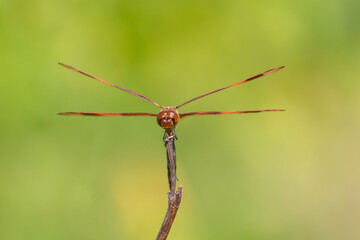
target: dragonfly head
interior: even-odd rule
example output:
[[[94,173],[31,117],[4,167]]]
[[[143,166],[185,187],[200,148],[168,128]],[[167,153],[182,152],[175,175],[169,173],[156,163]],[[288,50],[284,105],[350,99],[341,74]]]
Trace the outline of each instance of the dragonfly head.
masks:
[[[176,126],[180,119],[180,116],[178,112],[175,107],[163,107],[161,112],[157,115],[157,121],[159,125],[167,131],[173,130]]]

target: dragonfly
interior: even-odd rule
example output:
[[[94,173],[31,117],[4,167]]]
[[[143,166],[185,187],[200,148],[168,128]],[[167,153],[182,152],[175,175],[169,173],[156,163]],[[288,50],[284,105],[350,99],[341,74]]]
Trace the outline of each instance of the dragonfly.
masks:
[[[269,74],[275,72],[284,68],[284,66],[277,67],[264,72],[229,85],[206,93],[191,99],[176,106],[163,106],[146,97],[143,95],[108,82],[102,79],[89,74],[85,72],[63,63],[58,63],[64,67],[77,72],[111,86],[131,94],[140,98],[160,108],[162,110],[158,113],[136,112],[115,113],[93,112],[63,112],[58,115],[69,115],[92,116],[143,116],[156,117],[157,123],[161,127],[165,130],[163,138],[165,145],[173,138],[177,139],[175,129],[181,120],[188,117],[202,115],[212,115],[235,114],[255,113],[268,112],[272,112],[285,111],[282,109],[248,110],[238,111],[204,111],[180,113],[178,111],[179,108],[187,104],[207,96],[232,87],[254,80]],[[169,163],[169,157],[168,160],[168,172],[170,176]],[[170,177],[169,178],[170,183]]]
[[[264,72],[251,77],[232,84],[212,91],[201,95],[191,99],[183,103],[176,106],[163,106],[146,97],[145,96],[130,90],[121,87],[94,76],[70,66],[63,63],[58,63],[61,65],[69,69],[77,72],[111,86],[131,94],[140,98],[162,109],[159,113],[146,113],[142,112],[120,113],[87,112],[63,112],[58,115],[71,115],[94,116],[145,116],[156,117],[158,125],[164,129],[165,131],[163,139],[166,141],[170,139],[175,137],[177,139],[175,132],[175,128],[176,128],[180,120],[191,116],[202,115],[211,115],[234,114],[255,113],[285,111],[282,109],[274,109],[256,110],[234,111],[204,111],[181,113],[177,112],[179,108],[189,103],[204,97],[240,84],[248,82],[264,76],[282,69],[285,66],[274,68]]]

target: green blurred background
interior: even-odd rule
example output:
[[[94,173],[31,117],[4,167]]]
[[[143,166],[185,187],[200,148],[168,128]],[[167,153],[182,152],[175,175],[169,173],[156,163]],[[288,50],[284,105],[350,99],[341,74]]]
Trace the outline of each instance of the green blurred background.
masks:
[[[59,66],[57,62],[64,62],[113,83],[140,93],[163,105],[176,105],[203,93],[225,86],[277,66],[286,65],[285,69],[252,82],[232,88],[184,106],[180,111],[243,110],[282,108],[287,112],[239,115],[193,117],[180,122],[177,131],[178,178],[184,189],[183,201],[168,239],[360,239],[360,149],[360,107],[359,81],[360,53],[360,2],[355,0],[255,1],[118,1],[112,0],[90,1],[0,0],[0,47],[1,107],[0,128],[0,240],[31,239],[43,240],[70,239],[155,239],[166,210],[168,189],[165,151],[162,141],[163,131],[153,118],[119,117],[107,118],[58,116],[57,112],[70,111],[116,112],[159,112],[158,108],[138,98]]]

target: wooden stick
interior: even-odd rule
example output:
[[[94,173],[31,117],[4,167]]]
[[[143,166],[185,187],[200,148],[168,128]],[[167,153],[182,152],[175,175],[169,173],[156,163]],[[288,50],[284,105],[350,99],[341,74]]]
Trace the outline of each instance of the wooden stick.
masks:
[[[171,192],[168,195],[168,209],[158,234],[156,240],[165,240],[169,233],[179,207],[183,193],[181,184],[175,192],[176,186],[176,160],[175,147],[174,143],[175,137],[173,136],[169,138],[164,138],[164,140],[167,152],[168,167],[169,173],[170,188]]]
[[[164,139],[166,149],[168,173],[168,177],[170,185],[170,190],[172,195],[173,194],[175,193],[176,185],[176,156],[175,145],[174,140],[175,142],[175,137],[172,137],[172,134],[171,137]]]

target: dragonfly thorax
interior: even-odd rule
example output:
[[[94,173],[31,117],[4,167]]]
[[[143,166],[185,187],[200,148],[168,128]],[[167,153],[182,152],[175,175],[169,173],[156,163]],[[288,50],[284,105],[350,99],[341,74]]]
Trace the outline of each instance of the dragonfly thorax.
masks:
[[[161,112],[157,115],[157,121],[159,125],[167,131],[173,130],[176,126],[180,119],[180,116],[178,112],[175,107],[163,107]]]

